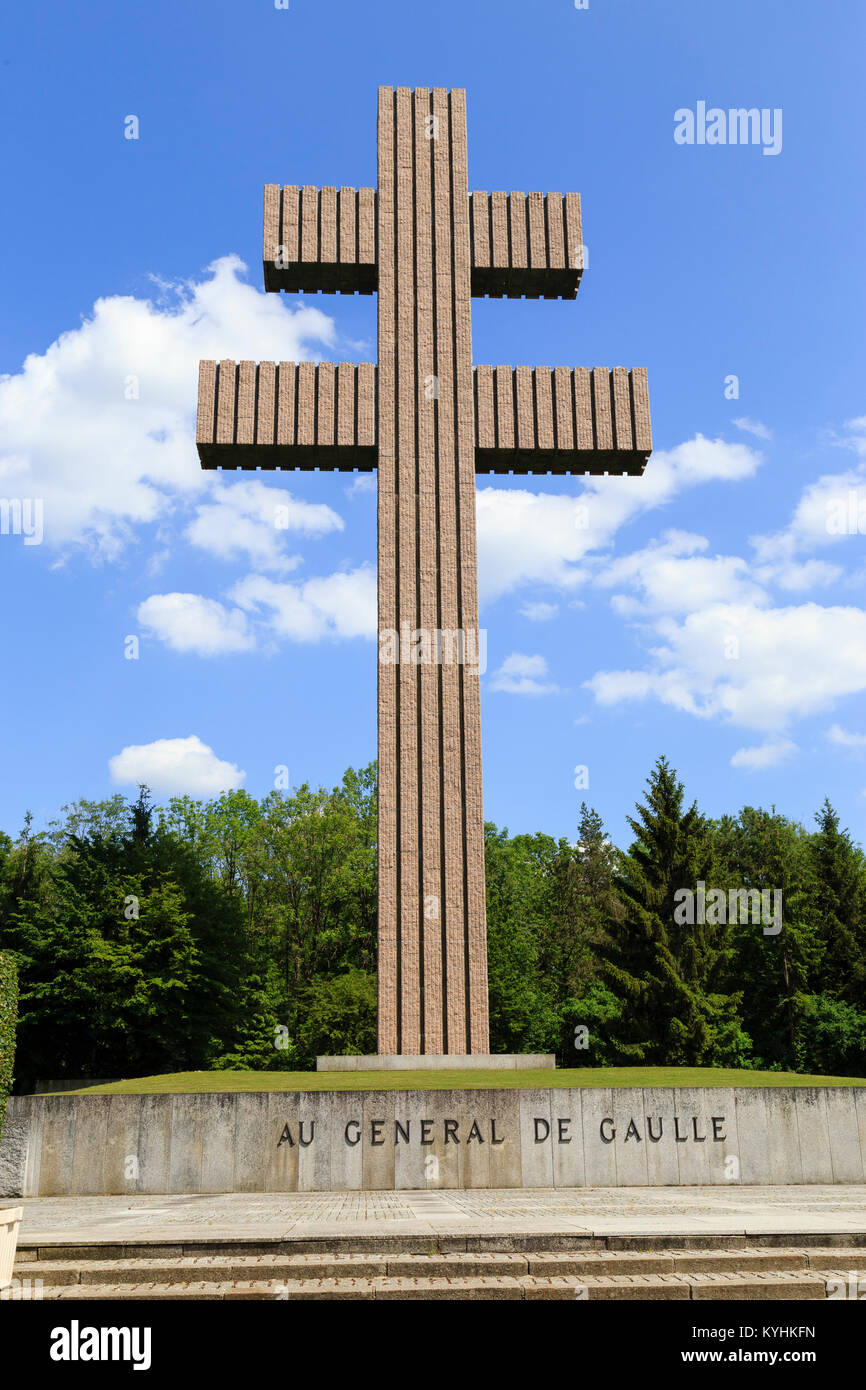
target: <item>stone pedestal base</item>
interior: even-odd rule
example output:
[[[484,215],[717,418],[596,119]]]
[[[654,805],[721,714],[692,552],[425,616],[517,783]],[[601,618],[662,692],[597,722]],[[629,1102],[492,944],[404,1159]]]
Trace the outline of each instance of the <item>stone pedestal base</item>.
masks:
[[[546,1070],[555,1068],[555,1056],[551,1054],[454,1054],[398,1055],[377,1054],[373,1055],[317,1056],[316,1070],[322,1072],[447,1070]]]

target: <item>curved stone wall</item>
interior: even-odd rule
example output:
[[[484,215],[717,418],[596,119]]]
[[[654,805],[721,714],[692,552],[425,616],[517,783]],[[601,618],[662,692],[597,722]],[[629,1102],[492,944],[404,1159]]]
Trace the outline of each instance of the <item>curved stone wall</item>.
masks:
[[[594,1187],[648,1185],[859,1183],[866,1181],[866,1087],[463,1090],[16,1097],[10,1103],[0,1154],[0,1195],[7,1197],[83,1194],[148,1194],[486,1187]]]

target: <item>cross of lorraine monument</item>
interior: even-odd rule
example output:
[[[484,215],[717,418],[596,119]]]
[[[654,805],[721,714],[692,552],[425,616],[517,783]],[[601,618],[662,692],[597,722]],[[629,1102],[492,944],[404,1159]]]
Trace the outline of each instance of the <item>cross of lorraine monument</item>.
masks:
[[[471,296],[574,298],[584,265],[579,195],[468,192],[465,91],[382,87],[378,95],[378,187],[265,187],[263,260],[266,291],[378,293],[378,364],[201,362],[196,443],[203,468],[378,469],[378,625],[381,633],[461,633],[467,649],[478,650],[475,472],[642,474],[652,449],[646,369],[472,366]],[[489,1051],[479,672],[460,660],[406,660],[380,664],[378,680],[378,893],[379,1065],[391,1058],[479,1062]]]

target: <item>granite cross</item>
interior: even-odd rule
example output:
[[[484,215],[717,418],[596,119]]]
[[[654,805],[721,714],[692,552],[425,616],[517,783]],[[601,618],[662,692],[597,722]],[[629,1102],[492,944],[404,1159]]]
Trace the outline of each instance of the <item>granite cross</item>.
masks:
[[[487,961],[482,796],[475,490],[475,472],[642,473],[651,450],[646,370],[476,366],[471,361],[471,296],[574,298],[584,265],[579,195],[468,192],[465,93],[461,90],[380,88],[378,102],[378,188],[265,187],[263,262],[266,290],[378,293],[378,364],[203,362],[200,367],[197,442],[203,468],[378,469],[378,755],[379,765],[378,892],[379,1054],[483,1054],[489,1052]]]

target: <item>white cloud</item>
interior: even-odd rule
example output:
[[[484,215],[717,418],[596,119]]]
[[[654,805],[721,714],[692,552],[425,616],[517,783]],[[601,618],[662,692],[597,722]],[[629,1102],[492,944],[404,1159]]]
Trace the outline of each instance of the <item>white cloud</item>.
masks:
[[[296,582],[278,581],[261,574],[249,574],[230,589],[228,596],[235,607],[196,594],[173,593],[152,595],[139,606],[137,618],[148,631],[175,651],[207,657],[251,650],[261,646],[263,641],[289,641],[313,643],[326,639],[373,638],[377,630],[377,589],[375,568],[366,564],[354,570]]]
[[[541,601],[536,602],[526,602],[518,610],[520,615],[531,621],[540,622],[549,621],[555,617],[558,612],[558,605]]]
[[[845,729],[838,724],[834,724],[827,730],[827,737],[830,742],[843,747],[859,750],[866,749],[866,734],[852,732]]]
[[[779,532],[753,536],[751,540],[758,563],[767,567],[766,573],[769,578],[776,572],[782,585],[789,588],[804,587],[810,582],[830,582],[842,573],[838,568],[819,561],[803,566],[796,563],[796,556],[837,544],[843,540],[866,534],[866,470],[850,470],[843,473],[823,475],[804,489],[787,526]]]
[[[756,437],[769,442],[773,437],[770,429],[760,421],[754,420],[747,417],[741,417],[733,420],[734,426],[744,432],[749,433]]]
[[[526,583],[549,584],[566,590],[585,581],[586,572],[576,565],[599,540],[582,526],[584,499],[533,493],[523,490],[503,490],[482,487],[477,495],[479,592],[482,603],[489,602]]]
[[[600,704],[613,705],[628,700],[654,699],[702,718],[717,718],[744,727],[781,733],[792,721],[830,708],[842,697],[866,691],[866,612],[858,608],[809,604],[768,610],[751,604],[716,604],[679,620],[663,616],[655,625],[662,644],[652,650],[649,669],[599,671],[586,684]]]
[[[597,582],[606,589],[630,583],[643,591],[643,600],[616,594],[611,601],[615,610],[625,617],[645,612],[681,613],[694,612],[718,602],[749,602],[760,605],[768,601],[763,590],[751,580],[747,561],[737,556],[704,556],[696,553],[709,548],[706,538],[686,532],[671,530],[644,548],[609,563],[598,576]]]
[[[495,691],[525,695],[543,695],[559,692],[559,686],[544,679],[548,674],[547,661],[540,655],[532,655],[514,652],[505,659],[499,669],[492,675],[489,688]]]
[[[267,486],[258,480],[243,480],[229,484],[216,479],[209,499],[197,507],[196,516],[185,532],[186,538],[194,545],[226,560],[245,557],[255,568],[285,573],[297,567],[300,557],[285,555],[284,538],[289,532],[315,538],[344,528],[343,520],[329,506],[299,500],[283,488]]]
[[[185,738],[162,739],[143,745],[130,745],[109,760],[109,770],[113,781],[120,785],[146,784],[153,792],[163,795],[215,796],[224,791],[239,788],[247,775],[233,764],[221,760],[195,734]]]
[[[762,462],[761,455],[746,445],[698,437],[667,451],[656,451],[644,477],[591,477],[584,480],[584,491],[576,497],[481,487],[477,493],[479,584],[482,602],[489,602],[527,583],[551,585],[571,591],[588,580],[593,553],[608,549],[619,528],[638,516],[671,501],[679,492],[702,483],[739,481],[753,475]]]
[[[177,592],[151,596],[140,604],[137,611],[138,620],[146,630],[177,652],[208,656],[251,650],[255,645],[255,639],[249,628],[246,615],[238,609],[230,610],[217,601],[194,594]]]
[[[783,560],[774,564],[759,565],[752,570],[756,578],[766,584],[774,584],[785,592],[806,593],[820,587],[825,587],[839,580],[843,574],[842,568],[819,560],[812,559],[802,562]]]
[[[375,637],[377,629],[377,586],[375,569],[367,564],[354,570],[299,582],[277,582],[264,576],[249,575],[233,587],[229,595],[242,609],[261,617],[268,630],[276,637],[302,642],[316,642],[326,638]]]
[[[729,760],[732,767],[744,768],[749,771],[757,771],[776,766],[792,757],[798,750],[796,744],[787,738],[773,741],[767,741],[757,746],[740,748]]]
[[[314,306],[291,307],[284,297],[258,291],[242,281],[243,263],[230,255],[209,266],[210,278],[170,288],[163,304],[123,295],[100,299],[81,326],[62,334],[43,354],[28,355],[20,372],[0,378],[0,484],[4,495],[44,499],[45,544],[61,548],[85,544],[107,558],[116,557],[140,525],[165,517],[173,503],[205,491],[209,478],[200,470],[193,437],[199,358],[300,359],[335,344],[334,322]]]
[[[375,494],[377,487],[376,475],[372,472],[360,472],[354,476],[352,482],[343,489],[348,497],[366,494]]]
[[[847,420],[845,427],[847,433],[839,435],[833,434],[830,441],[840,447],[846,448],[855,453],[861,458],[866,459],[866,415]]]

